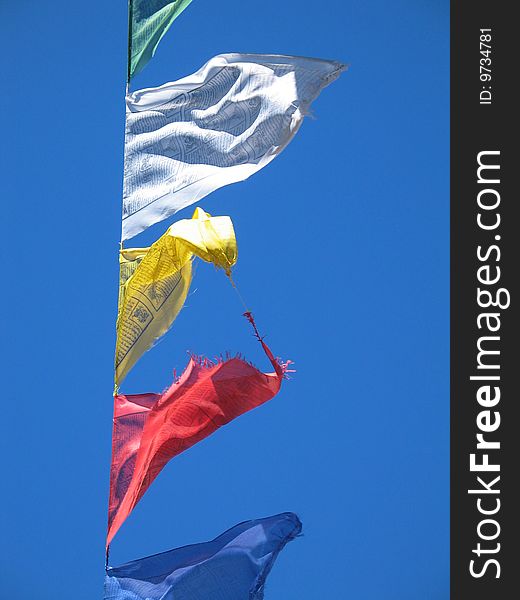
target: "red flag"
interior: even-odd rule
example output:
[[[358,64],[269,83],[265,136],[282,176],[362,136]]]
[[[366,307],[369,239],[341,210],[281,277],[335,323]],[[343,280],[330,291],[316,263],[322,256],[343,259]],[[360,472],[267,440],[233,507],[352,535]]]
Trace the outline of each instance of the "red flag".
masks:
[[[156,477],[168,461],[240,415],[264,403],[274,397],[279,390],[285,369],[274,357],[270,350],[259,336],[250,313],[246,313],[265,352],[274,367],[275,373],[265,374],[240,358],[232,358],[214,363],[192,357],[182,376],[163,394],[117,395],[114,402],[114,418],[107,545]]]

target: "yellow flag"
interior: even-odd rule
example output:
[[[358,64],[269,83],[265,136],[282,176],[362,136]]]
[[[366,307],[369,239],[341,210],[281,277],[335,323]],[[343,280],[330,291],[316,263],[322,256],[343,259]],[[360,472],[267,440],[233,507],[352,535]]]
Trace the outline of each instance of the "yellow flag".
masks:
[[[170,327],[184,304],[192,278],[192,260],[195,255],[225,270],[228,277],[237,259],[237,246],[232,221],[228,216],[213,217],[198,207],[192,218],[179,221],[173,224],[164,235],[148,248],[125,249],[120,252],[120,284],[115,365],[115,383],[117,388],[137,361]]]

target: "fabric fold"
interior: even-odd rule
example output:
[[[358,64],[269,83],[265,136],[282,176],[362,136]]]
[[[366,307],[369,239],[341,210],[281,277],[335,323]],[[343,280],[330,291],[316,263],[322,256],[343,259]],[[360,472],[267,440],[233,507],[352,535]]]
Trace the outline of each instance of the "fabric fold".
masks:
[[[214,362],[192,356],[185,371],[163,394],[115,395],[114,400],[114,414],[107,545],[109,545],[115,534],[156,477],[170,459],[188,449],[240,415],[268,401],[278,393],[287,366],[280,363],[259,336],[250,313],[246,313],[264,350],[274,369],[273,373],[263,373],[240,357],[234,357]]]
[[[170,328],[183,306],[189,290],[192,278],[192,261],[195,256],[224,270],[228,276],[237,259],[238,251],[232,220],[226,216],[213,217],[198,207],[190,219],[184,219],[173,224],[164,235],[149,248],[124,249],[120,253],[120,286],[118,315],[116,327],[115,378],[116,390],[139,358]]]
[[[235,526],[211,541],[187,546],[133,561],[121,566],[107,569],[105,581],[105,600],[263,600],[266,579],[278,555],[285,545],[301,533],[302,527],[300,520],[294,513],[287,512],[270,517],[248,521]]]
[[[128,80],[140,72],[154,55],[158,45],[174,21],[193,0],[130,0],[129,4],[130,18]]]
[[[340,62],[282,55],[222,54],[213,58],[195,74],[159,87],[139,90],[127,95],[122,228],[122,240],[131,238],[153,224],[167,218],[183,208],[196,202],[220,187],[246,179],[274,159],[292,139],[320,91],[337,78],[346,67]]]

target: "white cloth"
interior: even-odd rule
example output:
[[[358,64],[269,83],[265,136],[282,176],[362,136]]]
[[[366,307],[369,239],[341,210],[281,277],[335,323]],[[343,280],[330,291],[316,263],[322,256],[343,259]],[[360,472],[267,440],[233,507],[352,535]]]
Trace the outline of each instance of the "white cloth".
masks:
[[[127,96],[122,235],[123,240],[133,237],[151,225],[170,216],[222,186],[245,179],[269,163],[290,141],[298,129],[311,103],[325,86],[334,80],[345,67],[339,62],[291,56],[224,54],[213,58],[195,74],[159,87],[135,91]]]

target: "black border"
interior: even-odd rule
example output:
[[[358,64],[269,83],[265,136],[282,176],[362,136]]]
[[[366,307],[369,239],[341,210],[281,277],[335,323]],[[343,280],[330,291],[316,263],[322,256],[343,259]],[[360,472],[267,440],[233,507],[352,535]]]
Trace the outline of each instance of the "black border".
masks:
[[[516,260],[519,255],[520,234],[515,217],[519,194],[514,188],[520,168],[515,164],[518,121],[517,112],[515,54],[518,25],[513,13],[514,2],[451,2],[451,338],[450,342],[451,360],[451,599],[456,600],[499,600],[520,597],[516,580],[520,573],[518,541],[520,501],[520,469],[515,465],[520,459],[520,395],[517,390],[516,371],[520,372],[515,337],[518,332],[516,313],[519,271]],[[501,507],[496,517],[502,528],[496,542],[501,543],[500,552],[489,556],[500,561],[500,577],[495,579],[496,569],[490,565],[483,577],[473,578],[468,568],[472,558],[479,560],[476,570],[484,564],[472,551],[478,542],[477,527],[480,520],[476,504],[478,495],[468,494],[468,490],[475,488],[477,473],[470,473],[469,455],[476,452],[477,415],[482,408],[476,401],[477,384],[468,378],[477,373],[477,338],[484,333],[477,328],[477,317],[480,311],[477,302],[477,269],[484,264],[477,257],[477,245],[485,247],[492,243],[497,232],[500,236],[501,262],[490,261],[501,268],[501,279],[497,287],[506,287],[511,293],[511,306],[501,311],[500,352],[501,401],[494,410],[500,410],[501,424],[494,438],[501,441],[501,448],[490,452],[490,460],[500,462],[499,483]],[[500,183],[496,188],[500,194],[501,231],[485,232],[477,226],[477,195],[482,186],[477,183],[477,153],[486,150],[500,150]],[[480,104],[479,94],[486,82],[480,80],[480,28],[491,28],[492,42],[492,104]]]

